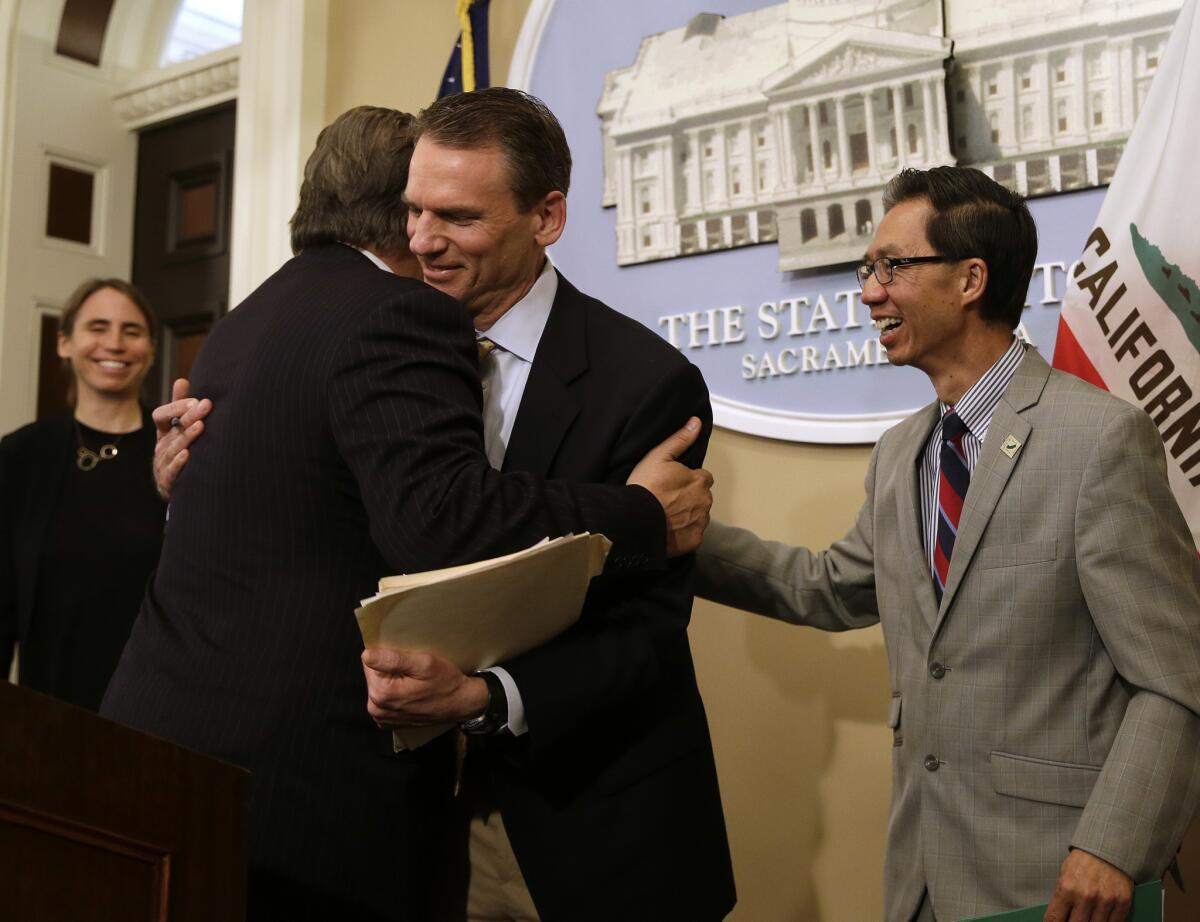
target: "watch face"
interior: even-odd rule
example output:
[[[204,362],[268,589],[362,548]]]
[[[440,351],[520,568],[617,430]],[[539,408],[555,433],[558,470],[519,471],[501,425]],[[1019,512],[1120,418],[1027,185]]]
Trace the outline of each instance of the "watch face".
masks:
[[[460,723],[460,728],[464,734],[471,735],[486,735],[494,732],[499,728],[494,720],[493,720],[486,714],[479,717]]]
[[[487,671],[474,674],[478,677],[484,679],[488,692],[488,702],[483,714],[460,723],[461,732],[470,735],[488,735],[500,732],[507,728],[508,719],[508,704],[506,692],[498,676]]]

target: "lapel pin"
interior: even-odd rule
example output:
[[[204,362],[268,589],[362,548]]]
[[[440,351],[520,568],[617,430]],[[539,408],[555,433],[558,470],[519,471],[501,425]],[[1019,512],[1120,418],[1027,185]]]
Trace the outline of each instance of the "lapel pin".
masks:
[[[1008,457],[1012,459],[1020,448],[1022,443],[1011,434],[1009,434],[1000,447],[1002,452]]]

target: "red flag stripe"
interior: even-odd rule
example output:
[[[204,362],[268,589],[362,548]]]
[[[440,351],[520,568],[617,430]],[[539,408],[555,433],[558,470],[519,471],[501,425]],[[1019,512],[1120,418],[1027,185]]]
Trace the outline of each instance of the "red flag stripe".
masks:
[[[1068,372],[1100,388],[1108,390],[1107,386],[1074,335],[1064,317],[1060,316],[1053,361],[1052,363],[1055,368]]]

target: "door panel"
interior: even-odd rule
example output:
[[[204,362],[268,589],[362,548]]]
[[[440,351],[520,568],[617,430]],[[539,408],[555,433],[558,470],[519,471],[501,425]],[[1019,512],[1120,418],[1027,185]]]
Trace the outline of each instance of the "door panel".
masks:
[[[68,397],[69,372],[64,369],[64,361],[57,354],[58,328],[58,318],[51,314],[43,313],[40,317],[39,344],[39,371],[37,401],[37,420],[55,416],[64,415],[71,410],[72,404]]]
[[[230,219],[235,118],[235,106],[231,103],[140,132],[134,243],[133,282],[145,293],[162,321],[157,370],[147,382],[146,399],[155,404],[168,396],[172,378],[186,373],[212,323],[228,310]]]

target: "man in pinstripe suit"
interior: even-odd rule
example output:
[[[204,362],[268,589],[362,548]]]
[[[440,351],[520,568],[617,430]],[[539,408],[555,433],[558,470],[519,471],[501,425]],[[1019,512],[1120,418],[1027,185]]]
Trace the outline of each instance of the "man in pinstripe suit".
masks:
[[[545,536],[585,530],[604,532],[615,541],[607,574],[666,568],[668,515],[703,525],[707,474],[653,463],[648,474],[672,506],[667,515],[653,493],[620,485],[572,485],[525,473],[498,474],[484,456],[477,357],[468,316],[457,302],[414,279],[380,270],[412,271],[401,199],[412,148],[411,117],[391,110],[362,107],[341,117],[321,134],[307,168],[292,229],[295,256],[215,327],[193,370],[194,389],[212,400],[211,423],[174,489],[161,561],[102,706],[104,716],[251,769],[249,914],[251,919],[422,920],[429,918],[424,899],[435,855],[427,844],[444,826],[453,776],[453,746],[432,744],[415,753],[393,753],[390,735],[369,719],[354,608],[383,575],[447,566],[520,549]],[[676,551],[686,551],[700,540],[694,526],[675,534]]]
[[[885,917],[888,922],[958,919],[1050,901],[1046,922],[1122,922],[1134,882],[1162,876],[1200,802],[1200,567],[1188,528],[1168,486],[1161,439],[1144,412],[1049,366],[1014,337],[1036,255],[1036,230],[1024,202],[976,170],[941,166],[927,172],[905,170],[887,187],[883,218],[857,276],[891,364],[916,366],[928,375],[939,400],[883,435],[870,461],[866,501],[850,533],[821,554],[760,539],[748,532],[713,522],[699,553],[698,595],[746,610],[831,631],[882,623],[892,684],[893,790],[885,864]]]

